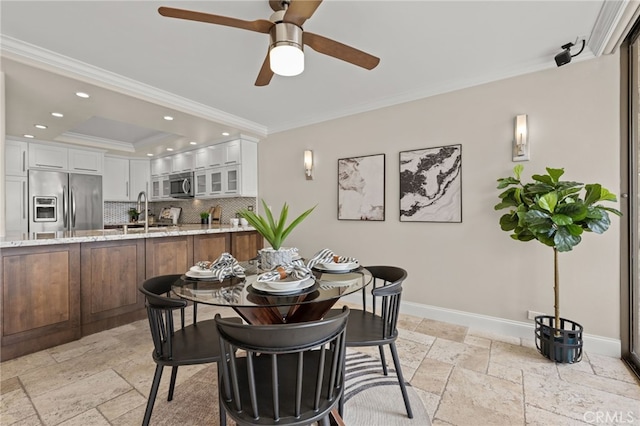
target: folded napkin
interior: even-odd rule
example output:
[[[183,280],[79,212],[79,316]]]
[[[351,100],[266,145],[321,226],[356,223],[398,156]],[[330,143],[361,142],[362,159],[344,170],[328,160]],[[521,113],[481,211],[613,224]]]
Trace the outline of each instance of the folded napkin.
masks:
[[[296,279],[303,279],[311,275],[311,270],[301,262],[298,263],[294,262],[294,263],[286,265],[279,266],[273,270],[262,274],[258,278],[259,281],[274,281],[283,279],[290,276]]]
[[[220,255],[220,257],[213,262],[201,261],[195,265],[201,268],[210,270],[213,274],[216,277],[221,281],[228,277],[235,276],[244,277],[245,270],[231,254],[225,252]]]
[[[343,263],[354,262],[358,263],[357,259],[352,257],[336,256],[332,250],[325,248],[316,253],[307,263],[307,267],[311,268],[317,264],[322,263]]]

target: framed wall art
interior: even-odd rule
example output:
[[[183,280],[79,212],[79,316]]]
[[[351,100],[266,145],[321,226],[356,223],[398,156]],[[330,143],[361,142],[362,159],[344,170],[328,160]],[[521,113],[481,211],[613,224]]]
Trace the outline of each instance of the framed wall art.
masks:
[[[420,149],[400,152],[400,222],[462,222],[461,173],[461,145],[451,145],[439,147]]]
[[[338,159],[338,219],[343,220],[385,221],[385,154],[378,154],[366,156]]]

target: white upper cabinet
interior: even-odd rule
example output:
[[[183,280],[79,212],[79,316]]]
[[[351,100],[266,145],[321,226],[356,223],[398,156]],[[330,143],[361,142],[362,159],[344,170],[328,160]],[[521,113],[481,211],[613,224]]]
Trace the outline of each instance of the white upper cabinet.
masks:
[[[72,172],[92,174],[103,174],[104,168],[104,156],[102,152],[88,151],[84,150],[70,149],[68,151],[68,157],[69,171]]]
[[[221,157],[215,166],[209,167],[204,171],[196,171],[196,180],[198,189],[195,194],[197,198],[210,198],[244,196],[257,196],[257,142],[241,139],[208,147],[210,150],[209,155],[214,152]],[[202,191],[202,185],[206,185],[206,191]],[[213,147],[217,148],[211,151]]]
[[[172,156],[172,165],[171,169],[172,173],[188,172],[193,171],[195,164],[195,151],[186,151]]]
[[[68,149],[62,147],[30,143],[29,146],[29,168],[50,169],[64,171],[68,170]]]
[[[172,157],[162,157],[151,160],[151,175],[156,176],[165,175],[171,173],[172,161]]]
[[[233,140],[235,141],[228,142],[222,145],[224,149],[224,164],[227,165],[239,164],[243,162],[242,153],[242,149],[249,149],[245,147],[252,142],[240,140]]]
[[[103,195],[103,199],[106,201],[130,201],[129,175],[129,160],[120,158],[105,157],[104,162]]]
[[[26,142],[6,140],[5,143],[5,174],[12,176],[27,176],[27,158],[28,148]]]
[[[28,160],[29,168],[57,170],[58,171],[68,171],[72,173],[95,174],[102,175],[104,170],[104,155],[102,151],[67,148],[62,146],[33,143],[28,143]]]
[[[141,191],[145,191],[146,195],[150,198],[150,162],[147,160],[141,159],[143,160],[129,160],[129,190],[130,200],[134,201],[137,200],[138,195]]]

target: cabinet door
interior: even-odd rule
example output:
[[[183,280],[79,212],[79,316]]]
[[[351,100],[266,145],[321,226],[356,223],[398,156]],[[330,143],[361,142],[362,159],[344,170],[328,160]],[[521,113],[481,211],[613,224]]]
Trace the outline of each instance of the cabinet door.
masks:
[[[214,145],[208,147],[209,151],[209,156],[208,167],[219,167],[224,165],[225,159],[225,155],[226,151],[223,143],[222,144]]]
[[[237,140],[233,141],[224,144],[225,148],[225,159],[224,161],[225,165],[240,164],[241,162],[241,140]]]
[[[151,182],[151,191],[150,189],[151,195],[151,199],[157,200],[156,199],[161,199],[161,185],[162,183],[160,178],[154,178]]]
[[[15,176],[27,176],[27,142],[13,141],[7,140],[5,143],[5,174]]]
[[[69,149],[68,154],[69,170],[74,172],[96,174],[102,174],[103,172],[104,155],[100,152],[88,151],[83,150]]]
[[[2,350],[0,352],[2,361],[79,339],[81,335],[80,320],[80,244],[61,244],[41,247],[31,247],[3,249],[1,255],[1,272],[0,288],[2,324],[0,329]]]
[[[158,176],[168,174],[171,172],[171,167],[172,157],[162,157],[160,158],[156,158],[151,161],[151,176]]]
[[[161,181],[161,197],[164,198],[170,198],[171,193],[170,182],[169,178],[167,177],[163,177]]]
[[[7,232],[17,232],[26,233],[28,224],[27,217],[28,213],[27,200],[27,178],[19,176],[6,176],[5,181],[5,186],[6,202],[5,207],[6,213],[5,218],[6,222],[5,224]]]
[[[194,235],[194,263],[201,261],[215,261],[222,253],[230,251],[230,233],[223,233]]]
[[[104,163],[103,196],[104,201],[130,201],[129,180],[129,160],[125,159],[106,157]]]
[[[149,186],[150,174],[150,162],[147,160],[129,160],[129,188],[130,200],[136,201],[139,193],[143,191],[148,195],[150,190]]]
[[[195,181],[195,196],[206,196],[208,187],[207,183],[208,173],[205,171],[200,171],[195,173],[194,177]]]
[[[231,232],[231,254],[239,261],[246,261],[257,257],[258,251],[264,247],[264,238],[256,231],[247,231],[243,232]]]
[[[195,154],[195,162],[194,169],[196,170],[200,170],[205,168],[208,167],[209,159],[209,154],[210,150],[207,148],[203,148],[198,150],[197,150]]]
[[[182,274],[189,270],[194,264],[193,259],[193,236],[176,236],[174,237],[168,237],[148,238],[145,240],[146,246],[146,278],[160,275],[173,274]]]
[[[172,172],[176,172],[175,173],[192,171],[194,167],[195,163],[195,155],[191,152],[184,152],[172,156]]]
[[[81,292],[82,332],[83,336],[118,326],[146,317],[146,312],[144,308],[144,297],[138,290],[138,285],[145,280],[145,239],[134,239],[130,240],[89,243],[81,243]]]
[[[42,145],[38,144],[29,144],[29,168],[53,169],[63,171],[68,170],[68,149],[55,146]]]
[[[235,195],[239,194],[240,190],[240,166],[236,166],[232,167],[226,167],[223,175],[224,185],[224,195]]]
[[[223,194],[223,168],[217,168],[208,171],[209,179],[209,195],[215,196],[219,196]]]

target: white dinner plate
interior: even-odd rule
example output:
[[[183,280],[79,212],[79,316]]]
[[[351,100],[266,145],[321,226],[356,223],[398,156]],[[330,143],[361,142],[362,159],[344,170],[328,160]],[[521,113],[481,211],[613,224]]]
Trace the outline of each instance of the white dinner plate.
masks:
[[[206,279],[215,278],[215,277],[213,273],[214,272],[208,271],[208,273],[203,273],[207,271],[195,272],[194,272],[190,270],[184,274],[188,277],[198,279]]]
[[[320,286],[341,287],[346,287],[357,284],[362,277],[361,275],[357,274],[324,274],[319,282]]]
[[[315,269],[325,272],[342,272],[353,271],[359,268],[360,266],[358,262],[353,262],[335,263],[332,262],[328,263],[319,263],[314,266]]]
[[[289,293],[299,291],[310,287],[315,284],[315,279],[312,277],[310,277],[301,281],[298,285],[293,288],[283,289],[275,289],[269,286],[267,282],[261,282],[257,281],[252,284],[254,289],[265,292],[277,294],[282,293]]]
[[[212,275],[212,271],[209,269],[203,269],[196,265],[197,266],[192,266],[189,271],[195,274],[206,275]]]
[[[294,277],[289,276],[284,279],[274,280],[263,280],[260,278],[266,274],[261,274],[263,275],[258,276],[257,281],[261,283],[265,284],[272,288],[277,290],[280,289],[293,289],[297,287],[301,283],[310,277],[308,275],[301,279],[298,279]]]

